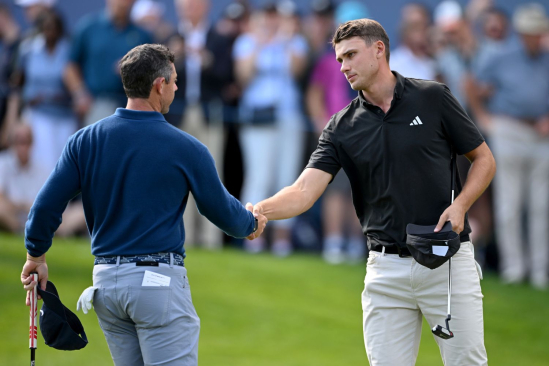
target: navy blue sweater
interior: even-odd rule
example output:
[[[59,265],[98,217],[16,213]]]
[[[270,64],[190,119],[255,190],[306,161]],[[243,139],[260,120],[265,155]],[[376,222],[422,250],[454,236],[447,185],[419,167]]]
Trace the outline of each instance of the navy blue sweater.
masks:
[[[137,111],[119,108],[115,114],[77,132],[69,140],[54,170],[39,193],[30,212],[26,227],[25,243],[29,254],[36,257],[45,253],[51,245],[54,233],[60,224],[63,212],[68,202],[81,191],[87,225],[92,239],[92,253],[96,256],[131,255],[170,252],[184,254],[185,233],[182,217],[190,192],[194,196],[200,213],[229,235],[237,237],[245,237],[253,232],[254,216],[226,191],[218,176],[213,159],[206,147],[193,137],[170,125],[160,113]]]

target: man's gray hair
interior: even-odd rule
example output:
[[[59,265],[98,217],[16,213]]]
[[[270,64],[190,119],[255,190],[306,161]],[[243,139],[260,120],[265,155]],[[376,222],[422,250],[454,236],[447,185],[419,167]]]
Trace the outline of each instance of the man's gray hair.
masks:
[[[132,49],[120,60],[120,71],[125,92],[128,98],[141,98],[145,99],[149,98],[154,81],[159,77],[163,77],[169,83],[172,72],[172,65],[175,59],[174,54],[165,46],[158,44],[143,44]]]

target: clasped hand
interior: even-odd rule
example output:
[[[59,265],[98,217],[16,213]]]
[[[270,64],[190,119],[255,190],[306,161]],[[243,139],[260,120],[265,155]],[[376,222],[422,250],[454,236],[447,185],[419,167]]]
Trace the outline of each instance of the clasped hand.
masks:
[[[247,203],[246,205],[246,209],[251,212],[252,212],[255,218],[257,218],[258,222],[258,226],[256,231],[248,236],[246,239],[251,240],[253,240],[260,237],[265,228],[268,221],[268,219],[262,214],[262,210],[260,206],[255,206],[251,203]]]

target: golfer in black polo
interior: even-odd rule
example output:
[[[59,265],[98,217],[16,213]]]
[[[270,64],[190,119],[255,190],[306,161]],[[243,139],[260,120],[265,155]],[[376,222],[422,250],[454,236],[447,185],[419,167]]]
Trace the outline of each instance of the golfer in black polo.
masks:
[[[437,232],[449,220],[455,232],[460,233],[461,245],[452,262],[452,329],[455,336],[449,340],[436,339],[446,366],[461,365],[487,365],[487,357],[484,345],[482,298],[480,278],[469,237],[471,230],[466,218],[466,212],[489,184],[495,173],[495,161],[481,134],[445,85],[436,82],[405,78],[389,69],[389,39],[383,27],[371,19],[349,21],[338,28],[332,41],[342,71],[358,95],[348,106],[333,116],[324,130],[307,167],[295,183],[274,196],[255,205],[253,213],[262,214],[271,220],[293,217],[309,209],[342,167],[351,182],[354,205],[370,247],[364,291],[362,297],[365,345],[370,365],[402,366],[414,364],[418,353],[423,315],[431,326],[444,323],[446,316],[448,263],[432,271],[411,258],[406,248],[406,224],[411,223],[422,225],[437,225]],[[452,150],[467,157],[472,163],[466,183],[456,199],[451,204],[451,160]]]

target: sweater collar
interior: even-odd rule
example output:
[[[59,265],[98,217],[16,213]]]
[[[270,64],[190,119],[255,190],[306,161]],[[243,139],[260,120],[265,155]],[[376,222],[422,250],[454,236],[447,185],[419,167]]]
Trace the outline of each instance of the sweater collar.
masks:
[[[164,117],[161,113],[153,111],[145,111],[135,110],[123,108],[117,108],[115,114],[117,116],[121,118],[135,120],[152,120],[165,121]]]

